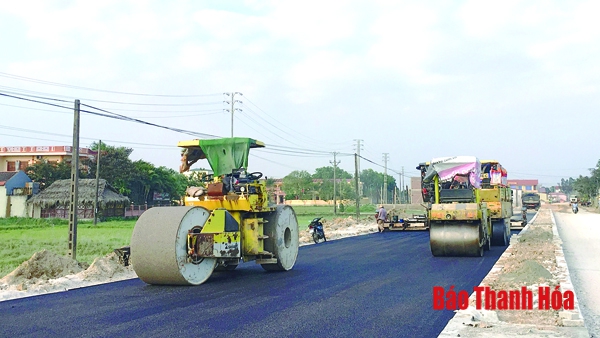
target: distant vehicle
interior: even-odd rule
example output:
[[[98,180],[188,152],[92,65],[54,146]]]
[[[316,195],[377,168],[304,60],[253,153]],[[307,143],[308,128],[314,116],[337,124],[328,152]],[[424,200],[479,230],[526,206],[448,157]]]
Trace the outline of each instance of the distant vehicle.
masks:
[[[537,210],[539,209],[541,204],[540,199],[540,195],[536,193],[524,193],[522,196],[522,205],[528,209],[533,209]]]
[[[578,195],[577,197],[576,195],[570,198],[570,203],[571,205],[575,203],[575,204],[578,203],[579,203]]]
[[[322,217],[318,217],[320,218],[314,218],[309,225],[309,232],[311,235],[313,239],[316,244],[327,241],[324,231],[323,225],[321,221]]]
[[[510,218],[511,230],[516,230],[523,229],[527,224],[527,209],[523,206],[521,214],[515,214]]]

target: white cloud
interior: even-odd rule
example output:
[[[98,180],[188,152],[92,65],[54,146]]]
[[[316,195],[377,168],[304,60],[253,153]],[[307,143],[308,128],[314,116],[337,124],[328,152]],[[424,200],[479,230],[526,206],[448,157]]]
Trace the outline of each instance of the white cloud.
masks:
[[[274,37],[288,40],[292,43],[310,48],[321,47],[326,47],[341,39],[348,38],[354,35],[359,14],[352,7],[340,2],[311,0],[309,1],[286,1],[274,3],[274,8],[265,19],[264,26]]]
[[[431,8],[421,5],[404,5],[392,5],[380,8],[380,15],[374,21],[370,30],[374,41],[367,55],[368,64],[375,68],[381,68],[397,72],[415,83],[438,83],[444,81],[443,76],[429,72],[426,68],[428,62],[437,57],[433,54],[435,45],[439,42],[439,36],[435,31],[435,26],[438,22],[438,14]]]
[[[340,52],[330,51],[318,51],[292,66],[292,67],[287,73],[287,78],[288,82],[292,88],[303,93],[301,101],[326,96],[328,89],[333,83],[345,81],[352,81],[360,71],[360,64],[356,58],[348,57]],[[291,96],[298,99],[299,95],[295,94]]]
[[[463,24],[465,33],[469,36],[483,38],[498,34],[508,26],[515,21],[515,18],[520,16],[519,12],[522,8],[519,5],[520,0],[489,1],[468,0],[457,13]]]

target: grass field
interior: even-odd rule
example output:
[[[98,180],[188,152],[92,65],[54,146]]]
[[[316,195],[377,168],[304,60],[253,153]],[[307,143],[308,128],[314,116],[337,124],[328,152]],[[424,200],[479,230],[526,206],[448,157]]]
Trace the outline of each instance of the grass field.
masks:
[[[3,245],[0,249],[0,276],[6,275],[23,262],[27,260],[36,252],[46,249],[62,255],[68,255],[69,228],[67,220],[12,218],[0,219],[0,241]],[[101,257],[111,252],[116,248],[129,244],[135,220],[119,220],[102,222],[95,226],[90,222],[79,222],[77,229],[77,261],[91,263],[97,257]]]
[[[19,265],[30,258],[36,252],[46,249],[61,255],[68,255],[69,228],[67,220],[55,219],[9,218],[4,219],[0,218],[0,265],[0,278],[12,271]],[[136,220],[115,220],[100,222],[95,227],[91,221],[82,221],[78,222],[77,241],[77,261],[91,263],[95,258],[104,256],[111,252],[115,249],[129,244]],[[323,217],[326,221],[337,217],[341,218],[354,217],[354,212],[339,213],[334,215],[332,207],[324,206],[294,206],[297,217],[300,231],[305,230],[314,217]],[[372,220],[373,210],[361,211],[361,219]],[[415,213],[423,212],[414,209]],[[372,206],[366,209],[375,208]]]

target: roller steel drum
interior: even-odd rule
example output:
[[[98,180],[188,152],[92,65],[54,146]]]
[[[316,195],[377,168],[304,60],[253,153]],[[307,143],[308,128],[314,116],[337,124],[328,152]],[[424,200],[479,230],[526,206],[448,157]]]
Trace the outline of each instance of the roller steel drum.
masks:
[[[431,251],[434,256],[475,256],[479,257],[483,256],[483,246],[481,245],[483,236],[480,224],[476,223],[440,222],[442,223],[432,222],[430,225],[430,245]]]
[[[130,245],[132,266],[139,278],[146,283],[151,284],[186,285],[198,285],[204,283],[211,275],[216,265],[216,258],[204,258],[200,263],[196,264],[187,261],[187,235],[189,230],[196,226],[203,226],[211,214],[206,208],[182,206],[184,207],[158,207],[149,209],[142,214],[136,223],[133,232]]]

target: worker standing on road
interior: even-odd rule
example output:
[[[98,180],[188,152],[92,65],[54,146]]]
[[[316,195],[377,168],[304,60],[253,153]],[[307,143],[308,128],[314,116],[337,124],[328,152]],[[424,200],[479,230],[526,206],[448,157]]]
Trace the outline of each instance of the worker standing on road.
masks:
[[[382,233],[384,230],[384,223],[387,218],[387,212],[383,206],[384,205],[379,205],[379,209],[377,219],[378,228],[380,233]]]

